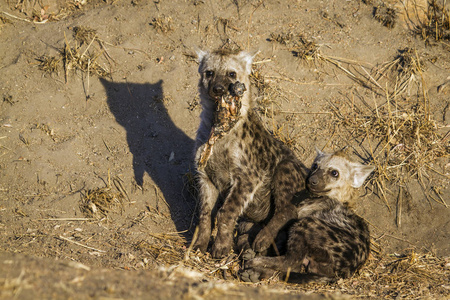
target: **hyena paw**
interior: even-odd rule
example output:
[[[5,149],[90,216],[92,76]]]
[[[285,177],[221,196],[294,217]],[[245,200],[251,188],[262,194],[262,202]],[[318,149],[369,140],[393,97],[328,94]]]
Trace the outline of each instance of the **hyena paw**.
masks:
[[[194,243],[192,248],[194,249],[192,250],[199,250],[203,253],[205,253],[207,249],[209,242],[209,238],[202,237],[198,237],[198,238]]]
[[[269,248],[272,243],[274,240],[275,239],[271,236],[273,235],[268,234],[263,231],[261,231],[257,236],[254,241],[253,246],[254,251],[259,252],[261,252]]]
[[[255,258],[256,254],[256,252],[251,249],[248,249],[244,251],[243,252],[241,256],[241,258],[245,261],[251,260],[251,259]]]
[[[260,273],[252,269],[245,269],[240,275],[241,280],[245,282],[251,282],[255,283],[259,281],[260,275]]]
[[[212,248],[211,254],[213,258],[222,258],[228,255],[231,249],[231,245],[229,245],[225,243],[221,243],[216,241],[213,245]]]

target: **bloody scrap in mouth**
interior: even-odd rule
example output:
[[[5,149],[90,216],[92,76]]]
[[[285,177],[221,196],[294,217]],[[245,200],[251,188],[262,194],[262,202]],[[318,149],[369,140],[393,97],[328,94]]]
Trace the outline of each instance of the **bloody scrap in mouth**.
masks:
[[[235,83],[230,85],[228,93],[217,99],[216,104],[216,108],[214,116],[214,121],[209,138],[201,154],[197,168],[201,169],[205,167],[209,158],[211,155],[213,150],[213,146],[218,139],[226,135],[230,131],[240,118],[240,112],[242,104],[241,100],[246,88],[244,84],[240,82]]]

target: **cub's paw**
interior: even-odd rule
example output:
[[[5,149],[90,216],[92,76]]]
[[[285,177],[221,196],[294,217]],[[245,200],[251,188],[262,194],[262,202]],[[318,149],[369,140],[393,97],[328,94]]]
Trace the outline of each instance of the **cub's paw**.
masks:
[[[262,252],[270,247],[274,239],[272,235],[268,234],[263,230],[257,236],[254,241],[253,246],[254,251],[258,252]]]
[[[241,280],[245,282],[252,282],[254,283],[259,282],[260,274],[260,273],[252,269],[245,269],[240,275]]]
[[[211,252],[212,257],[218,259],[218,258],[222,258],[226,256],[230,253],[231,249],[231,246],[221,243],[216,242],[216,243],[213,244]]]
[[[241,257],[244,261],[248,261],[254,258],[255,258],[256,254],[256,252],[251,249],[248,249],[244,251],[243,252],[241,256]]]
[[[209,236],[203,235],[205,236],[199,236],[193,243],[192,249],[195,250],[199,250],[203,253],[205,253],[207,249],[209,242]]]

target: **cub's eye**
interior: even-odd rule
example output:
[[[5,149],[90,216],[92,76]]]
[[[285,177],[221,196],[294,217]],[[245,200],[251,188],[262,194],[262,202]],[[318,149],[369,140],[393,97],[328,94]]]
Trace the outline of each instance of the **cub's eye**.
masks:
[[[231,70],[228,74],[229,77],[233,79],[236,79],[237,74],[235,73],[237,72],[232,71]]]
[[[336,178],[339,177],[339,172],[337,170],[333,170],[330,172],[332,176]]]
[[[208,78],[212,77],[214,74],[214,72],[210,70],[208,70],[205,72],[205,76]]]
[[[313,163],[312,167],[311,168],[312,170],[316,170],[318,167],[317,163]]]

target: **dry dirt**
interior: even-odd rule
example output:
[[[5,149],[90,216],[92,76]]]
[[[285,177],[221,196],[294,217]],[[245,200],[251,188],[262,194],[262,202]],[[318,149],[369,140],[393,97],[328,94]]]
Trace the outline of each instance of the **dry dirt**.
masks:
[[[67,1],[63,0],[5,0],[0,5],[0,297],[21,299],[130,298],[299,298],[303,299],[344,298],[348,296],[379,297],[444,298],[450,295],[449,141],[450,35],[436,41],[433,33],[415,34],[414,30],[420,20],[425,21],[426,1],[406,2],[407,16],[399,1],[388,1],[384,7],[377,1],[176,0]],[[377,164],[378,170],[367,186],[366,195],[355,206],[356,211],[370,223],[374,250],[369,265],[353,278],[328,285],[299,286],[271,281],[260,284],[241,284],[235,276],[240,265],[234,256],[220,262],[186,251],[195,227],[196,202],[192,182],[192,150],[200,109],[198,104],[196,48],[207,49],[228,47],[260,52],[254,61],[253,91],[267,126],[292,147],[306,164],[311,164],[316,147],[330,152],[348,145],[360,160]],[[412,133],[419,141],[408,157],[404,152],[414,147],[399,140],[399,132],[407,123],[386,132],[387,146],[371,133],[357,134],[371,119],[358,123],[368,111],[377,120],[385,107],[393,107],[389,101],[395,101],[395,110],[388,113],[413,121],[423,115],[430,137],[413,126]],[[397,58],[408,47],[411,59],[421,60],[419,71],[402,68],[408,79],[404,86],[379,76],[372,71]],[[386,148],[401,161],[386,167],[382,161]],[[393,20],[387,7],[392,7],[398,14]],[[389,116],[387,124],[398,120]]]

